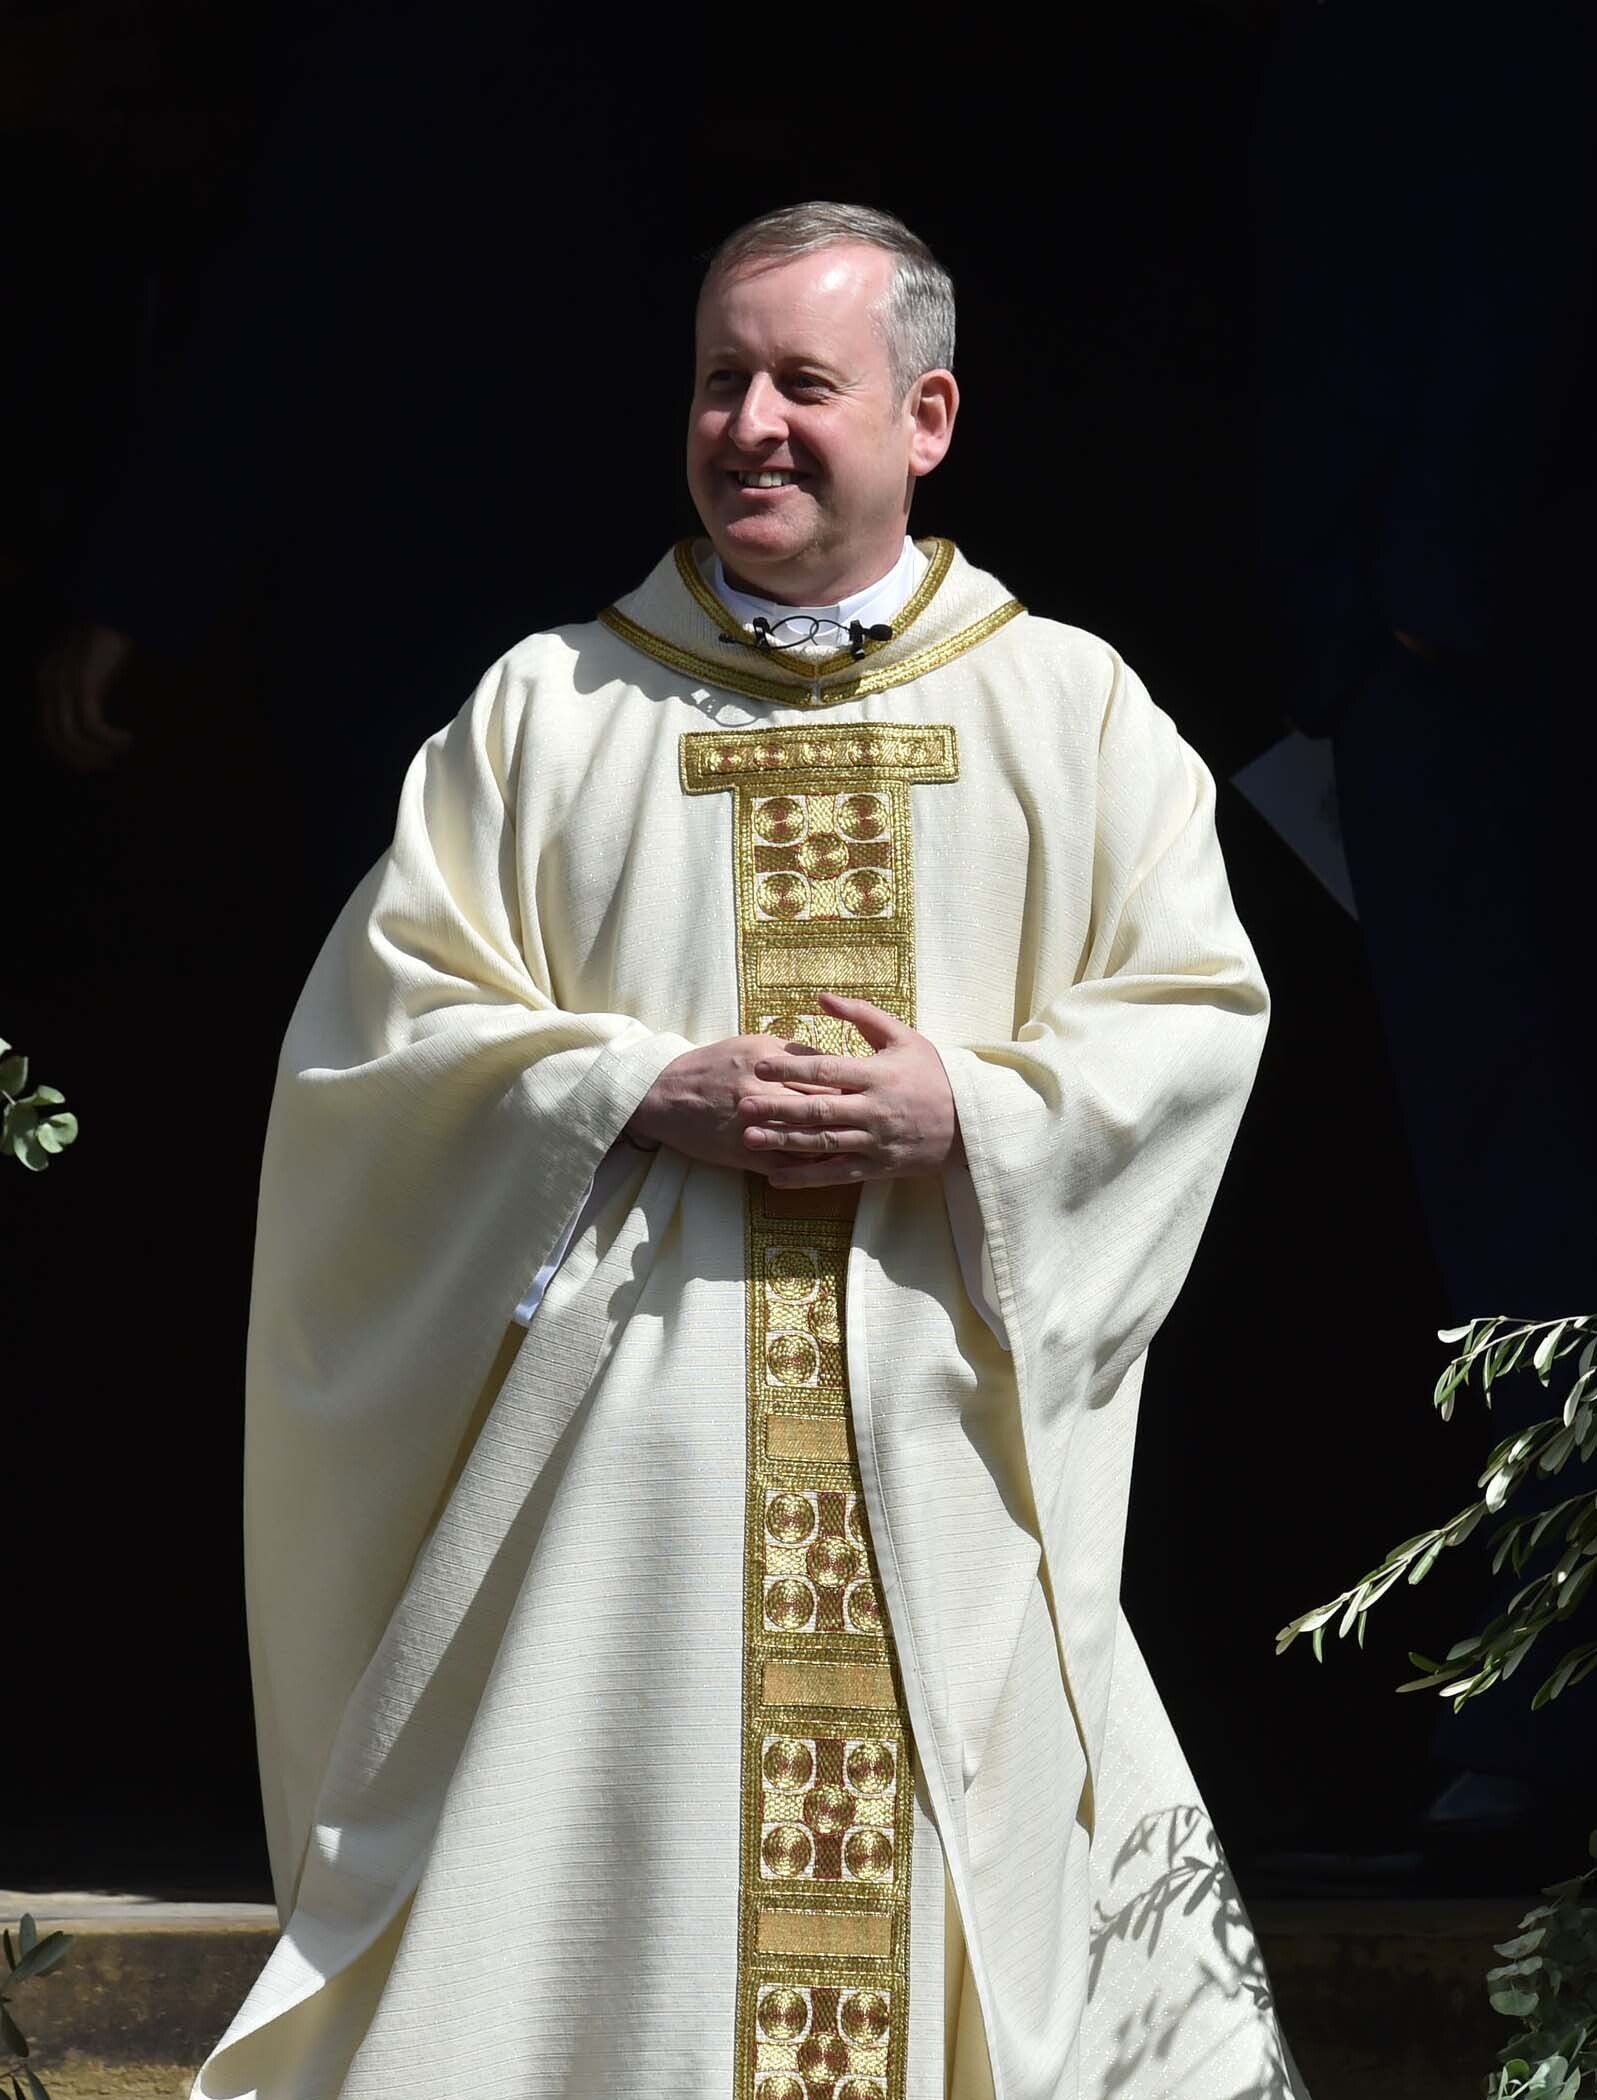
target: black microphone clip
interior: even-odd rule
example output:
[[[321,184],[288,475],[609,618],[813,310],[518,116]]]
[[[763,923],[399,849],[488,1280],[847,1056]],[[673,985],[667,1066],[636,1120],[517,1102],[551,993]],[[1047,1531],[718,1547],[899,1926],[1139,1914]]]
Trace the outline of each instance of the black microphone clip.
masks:
[[[866,628],[857,620],[850,622],[847,630],[849,639],[849,653],[856,662],[864,656],[867,642],[881,642],[893,639],[894,629],[889,623],[878,623]]]
[[[770,639],[771,623],[764,616],[755,616],[750,622],[753,638],[752,643],[744,632],[721,631],[718,635],[719,642],[725,645],[736,645],[751,646],[761,652],[768,652],[772,646]]]

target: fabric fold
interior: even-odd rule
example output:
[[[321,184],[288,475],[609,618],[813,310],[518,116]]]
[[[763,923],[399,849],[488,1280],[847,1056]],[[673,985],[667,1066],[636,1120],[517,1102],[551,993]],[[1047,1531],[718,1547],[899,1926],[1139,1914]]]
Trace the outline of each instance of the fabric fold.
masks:
[[[246,1569],[274,1884],[285,1921],[292,1906],[321,1777],[344,1704],[378,1644],[473,1419],[519,1294],[578,1212],[597,1168],[660,1071],[690,1043],[619,1013],[562,1011],[552,992],[531,886],[518,859],[512,803],[520,696],[497,672],[408,769],[392,847],[340,915],[305,987],[286,1036],[263,1164],[254,1287],[247,1383],[245,1503]]]
[[[1055,988],[1009,1043],[938,1044],[954,1093],[1005,1333],[1010,1338],[1020,1415],[1062,1637],[1063,1660],[1092,1769],[1100,1756],[1112,1660],[1131,1425],[1099,1426],[1093,1418],[1124,1391],[1134,1406],[1133,1374],[1186,1279],[1261,1056],[1270,1006],[1256,959],[1232,905],[1215,834],[1213,777],[1119,659],[1103,719],[1091,923],[1078,977]],[[1096,1551],[1082,1551],[1083,1523],[1096,1532]]]

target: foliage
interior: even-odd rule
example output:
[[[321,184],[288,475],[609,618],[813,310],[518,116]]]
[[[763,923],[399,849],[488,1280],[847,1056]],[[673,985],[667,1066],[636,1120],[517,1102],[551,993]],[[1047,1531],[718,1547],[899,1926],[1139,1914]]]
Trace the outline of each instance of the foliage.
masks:
[[[15,1945],[9,1930],[0,1932],[0,1943],[8,1972],[0,1984],[0,2060],[0,2082],[9,2082],[12,2100],[49,2100],[48,2090],[30,2061],[31,2048],[11,2009],[11,1999],[17,1985],[44,1974],[59,1965],[72,1944],[71,1936],[56,1930],[41,1938],[31,1913],[22,1916]]]
[[[1573,1454],[1586,1464],[1597,1450],[1597,1317],[1574,1317],[1539,1323],[1482,1320],[1440,1333],[1440,1340],[1464,1342],[1437,1382],[1433,1399],[1445,1420],[1476,1373],[1488,1409],[1496,1382],[1528,1358],[1544,1388],[1550,1385],[1556,1365],[1580,1350],[1577,1372],[1559,1414],[1518,1430],[1495,1446],[1477,1483],[1484,1493],[1449,1520],[1393,1548],[1378,1566],[1339,1596],[1292,1621],[1277,1637],[1278,1654],[1302,1634],[1310,1633],[1316,1656],[1323,1656],[1324,1629],[1340,1614],[1338,1637],[1356,1629],[1361,1646],[1368,1612],[1401,1579],[1415,1585],[1427,1575],[1444,1549],[1462,1544],[1486,1515],[1495,1515],[1532,1474],[1557,1475]],[[1424,1674],[1399,1687],[1403,1691],[1434,1689],[1453,1699],[1455,1708],[1513,1674],[1545,1631],[1568,1622],[1597,1575],[1597,1490],[1587,1489],[1543,1511],[1505,1523],[1491,1535],[1494,1573],[1509,1564],[1517,1577],[1536,1549],[1562,1541],[1556,1562],[1514,1594],[1504,1612],[1480,1632],[1453,1644],[1441,1662],[1416,1653],[1409,1658]],[[1568,1649],[1532,1698],[1537,1709],[1597,1668],[1597,1641]]]
[[[1597,2070],[1597,1888],[1597,1868],[1545,1891],[1554,1901],[1532,1908],[1521,1921],[1517,1935],[1494,1950],[1506,1959],[1486,1976],[1493,2009],[1522,2024],[1500,2053],[1498,2075],[1487,2086],[1488,2100],[1574,2100],[1585,2075]]]
[[[0,1038],[0,1157],[11,1156],[33,1172],[44,1171],[52,1158],[75,1140],[79,1130],[76,1116],[64,1110],[64,1096],[55,1088],[41,1085],[28,1092],[28,1060]]]
[[[1322,1660],[1325,1629],[1336,1619],[1339,1639],[1356,1629],[1361,1647],[1368,1613],[1398,1582],[1420,1583],[1445,1549],[1463,1544],[1487,1515],[1495,1516],[1532,1475],[1556,1476],[1573,1455],[1585,1466],[1597,1451],[1597,1316],[1538,1322],[1485,1319],[1440,1332],[1439,1340],[1462,1345],[1438,1379],[1432,1399],[1445,1421],[1474,1378],[1489,1409],[1495,1383],[1528,1361],[1544,1389],[1551,1386],[1557,1365],[1580,1352],[1559,1412],[1515,1432],[1495,1445],[1476,1484],[1483,1493],[1447,1522],[1403,1542],[1356,1584],[1285,1626],[1276,1639],[1279,1654],[1305,1633]],[[1486,2081],[1487,2100],[1572,2100],[1597,2064],[1597,1872],[1597,1867],[1543,1892],[1553,1900],[1526,1913],[1517,1935],[1494,1950],[1505,1959],[1486,1976],[1490,2004],[1520,2027],[1499,2053],[1497,2074]],[[1434,1690],[1458,1707],[1514,1674],[1544,1632],[1567,1624],[1588,1593],[1597,1570],[1597,1490],[1587,1488],[1544,1510],[1504,1522],[1490,1536],[1493,1572],[1509,1566],[1517,1578],[1539,1550],[1555,1556],[1482,1631],[1452,1644],[1442,1662],[1413,1652],[1409,1659],[1423,1674],[1400,1686],[1402,1691]],[[1531,1698],[1537,1710],[1597,1669],[1597,1641],[1567,1647]]]

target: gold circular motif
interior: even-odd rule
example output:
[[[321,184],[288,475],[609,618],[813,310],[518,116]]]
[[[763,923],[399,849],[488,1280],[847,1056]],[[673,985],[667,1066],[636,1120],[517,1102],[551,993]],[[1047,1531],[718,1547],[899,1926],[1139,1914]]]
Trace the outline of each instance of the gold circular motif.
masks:
[[[834,2100],[883,2100],[883,2089],[879,2084],[863,2079],[850,2077],[834,2088]]]
[[[821,833],[810,836],[797,850],[799,865],[811,878],[826,878],[841,874],[847,867],[849,858],[847,844],[834,833]]]
[[[796,2053],[799,2072],[813,2085],[833,2085],[849,2071],[849,2058],[846,2046],[837,2034],[828,2034],[807,2038]]]
[[[807,908],[809,894],[808,883],[802,875],[790,870],[779,870],[760,875],[756,888],[757,901],[761,911],[768,917],[790,919],[801,917]]]
[[[756,745],[754,752],[754,763],[761,768],[774,769],[782,764],[782,755],[780,746],[772,742],[763,742]]]
[[[879,1599],[873,1583],[866,1578],[854,1584],[846,1593],[846,1618],[853,1629],[877,1634],[882,1628],[882,1616]]]
[[[859,1550],[842,1540],[822,1538],[810,1546],[806,1559],[806,1571],[818,1588],[843,1588],[858,1572],[860,1564]]]
[[[828,1295],[819,1299],[814,1305],[809,1318],[810,1330],[820,1342],[835,1343],[841,1340],[841,1331],[835,1295]]]
[[[815,1529],[818,1522],[814,1506],[805,1495],[794,1493],[771,1494],[767,1504],[765,1521],[768,1534],[780,1544],[795,1545],[807,1539]]]
[[[838,2025],[847,2041],[856,2045],[875,2046],[886,2037],[890,2023],[890,2004],[886,1993],[874,1990],[858,1990],[845,1995],[840,2006]]]
[[[807,2100],[807,2089],[802,2079],[791,2074],[782,2073],[761,2080],[757,2088],[756,2100]]]
[[[774,1788],[786,1792],[795,1792],[807,1786],[814,1775],[815,1765],[814,1753],[809,1743],[799,1739],[777,1738],[766,1744],[762,1760],[762,1772],[767,1783]]]
[[[766,1251],[765,1276],[768,1291],[781,1301],[792,1304],[807,1303],[815,1298],[819,1289],[818,1265],[815,1255],[807,1248],[775,1247]]]
[[[769,2041],[792,2042],[802,2035],[809,2021],[809,2006],[803,1993],[789,1988],[773,1987],[762,1993],[759,2002],[757,2020],[760,2031]]]
[[[846,1758],[845,1775],[849,1785],[861,1798],[879,1798],[890,1790],[894,1782],[896,1767],[895,1753],[891,1744],[877,1740],[864,1740],[852,1745]]]
[[[767,1343],[766,1360],[768,1379],[775,1384],[796,1386],[814,1384],[818,1373],[819,1354],[817,1345],[813,1338],[804,1334],[788,1332],[771,1337]]]
[[[861,1497],[854,1495],[849,1499],[845,1524],[847,1536],[863,1549],[867,1546],[864,1503]]]
[[[882,1831],[862,1827],[851,1830],[844,1844],[844,1863],[849,1873],[858,1881],[883,1882],[891,1877],[893,1862],[893,1841]]]
[[[785,1879],[802,1875],[809,1866],[813,1857],[813,1841],[808,1831],[797,1825],[778,1825],[767,1831],[762,1841],[761,1858],[768,1874],[774,1878]],[[801,2022],[791,2032],[798,2033],[802,2026]]]
[[[764,1604],[766,1624],[774,1629],[788,1631],[799,1630],[809,1625],[815,1614],[816,1604],[814,1595],[808,1583],[799,1578],[787,1577],[774,1580],[766,1588]]]
[[[870,793],[857,792],[839,796],[836,803],[836,819],[838,830],[847,840],[867,843],[880,837],[886,832],[886,809],[881,797]]]
[[[849,740],[844,747],[845,761],[853,765],[868,765],[871,761],[871,749],[869,741],[861,736]]]
[[[794,796],[774,796],[762,799],[756,804],[753,815],[753,826],[758,836],[769,844],[788,845],[800,838],[805,830],[805,808],[801,799]]]
[[[838,890],[839,901],[847,915],[861,918],[882,916],[890,910],[892,902],[892,883],[886,871],[874,868],[854,869],[841,880]]]
[[[813,1788],[805,1795],[803,1810],[805,1823],[819,1835],[828,1835],[847,1829],[853,1820],[851,1798],[844,1788],[827,1785]]]

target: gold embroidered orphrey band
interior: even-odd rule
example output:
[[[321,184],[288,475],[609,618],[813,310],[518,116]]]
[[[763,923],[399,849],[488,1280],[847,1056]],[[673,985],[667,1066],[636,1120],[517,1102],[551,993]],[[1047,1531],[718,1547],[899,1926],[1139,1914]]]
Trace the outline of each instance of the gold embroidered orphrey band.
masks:
[[[904,2100],[907,2046],[913,1759],[896,1654],[883,1612],[853,1439],[844,1344],[844,1284],[858,1187],[781,1190],[750,1173],[746,1211],[748,1384],[741,1852],[734,2100]],[[684,791],[732,793],[741,1028],[845,1052],[867,1047],[849,1026],[816,1010],[818,991],[847,989],[914,1023],[915,959],[910,787],[958,777],[956,733],[949,725],[861,724],[684,734],[680,748]]]

